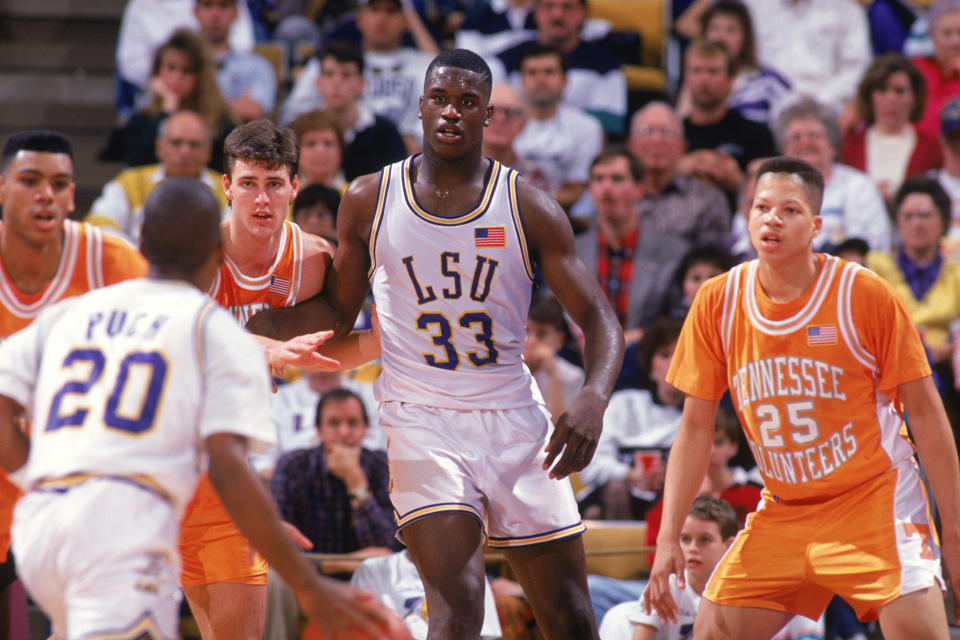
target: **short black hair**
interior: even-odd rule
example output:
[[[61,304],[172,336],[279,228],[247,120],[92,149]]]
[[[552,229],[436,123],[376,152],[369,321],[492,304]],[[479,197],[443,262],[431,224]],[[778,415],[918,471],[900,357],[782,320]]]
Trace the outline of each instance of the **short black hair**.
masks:
[[[522,71],[524,62],[529,59],[550,56],[555,56],[559,61],[563,73],[566,74],[569,69],[566,57],[560,49],[554,46],[540,43],[534,41],[522,50],[520,57],[519,67]]]
[[[908,178],[902,183],[894,198],[893,209],[895,217],[906,196],[916,193],[926,194],[930,197],[937,209],[943,223],[943,229],[944,233],[951,228],[951,199],[942,186],[936,179],[921,175]]]
[[[645,329],[641,338],[636,346],[636,352],[637,364],[646,372],[650,373],[653,356],[660,348],[676,343],[679,338],[683,322],[677,319],[663,316],[657,318]]]
[[[361,76],[364,71],[364,57],[361,48],[356,44],[352,42],[340,40],[336,40],[330,42],[323,46],[315,56],[318,61],[322,64],[323,60],[330,57],[334,58],[339,64],[352,63],[356,65]]]
[[[429,63],[425,76],[425,83],[436,68],[447,67],[458,68],[477,73],[481,78],[485,92],[489,96],[492,89],[492,73],[486,62],[475,52],[465,49],[444,50]]]
[[[195,178],[166,178],[147,196],[144,206],[144,216],[141,233],[141,251],[151,265],[163,271],[187,275],[194,273],[202,266],[212,252],[221,246],[220,207],[210,190]]]
[[[10,160],[20,151],[30,151],[67,154],[73,161],[73,150],[69,139],[64,135],[58,132],[46,129],[33,129],[14,133],[7,140],[2,151],[2,168],[5,170]]]
[[[299,211],[311,208],[319,204],[324,206],[334,218],[334,228],[336,225],[336,220],[341,198],[338,190],[319,183],[313,183],[299,190],[292,207],[292,217],[295,219]]]
[[[799,177],[803,185],[804,191],[807,195],[809,204],[813,215],[819,215],[822,204],[824,188],[824,181],[822,173],[808,162],[797,158],[782,156],[778,156],[764,161],[759,167],[756,174],[756,182],[758,183],[765,173],[779,173],[795,175]]]
[[[831,249],[831,254],[838,255],[848,252],[854,252],[864,258],[870,250],[867,242],[861,238],[857,237],[848,237]]]
[[[693,247],[683,256],[674,273],[674,281],[676,285],[681,287],[688,271],[696,264],[706,263],[717,267],[721,272],[725,272],[734,266],[734,260],[729,250],[725,246],[714,244],[708,244]]]
[[[341,402],[352,398],[357,400],[361,408],[362,417],[365,426],[369,426],[369,421],[365,405],[361,398],[357,394],[350,390],[338,386],[323,393],[318,403],[315,418],[315,425],[318,429],[322,422],[322,415],[324,407],[330,402]]]

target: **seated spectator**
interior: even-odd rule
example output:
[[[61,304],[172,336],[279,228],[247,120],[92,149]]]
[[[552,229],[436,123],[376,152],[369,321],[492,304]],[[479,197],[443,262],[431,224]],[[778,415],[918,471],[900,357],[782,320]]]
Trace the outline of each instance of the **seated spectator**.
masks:
[[[684,86],[690,97],[690,113],[683,121],[684,137],[687,142],[688,153],[679,163],[679,172],[703,179],[722,189],[732,198],[742,181],[747,164],[755,159],[774,155],[773,139],[767,126],[747,119],[728,107],[728,100],[732,90],[734,75],[734,62],[724,45],[700,38],[689,45],[684,56]]]
[[[363,99],[366,82],[364,75],[364,57],[359,48],[347,43],[331,43],[323,48],[317,56],[321,65],[321,72],[317,80],[317,89],[323,98],[325,109],[334,116],[344,134],[344,147],[342,166],[345,179],[349,182],[362,175],[380,171],[384,166],[405,158],[407,154],[404,142],[393,122],[382,115],[377,115]]]
[[[649,374],[650,387],[642,389],[624,389],[614,392],[603,419],[603,428],[593,460],[580,472],[580,478],[600,500],[600,517],[587,512],[587,516],[608,519],[632,519],[641,520],[662,491],[664,466],[662,453],[671,447],[679,424],[683,394],[665,380],[682,324],[677,320],[660,319],[647,330],[637,347],[636,354],[640,367]]]
[[[916,128],[919,132],[935,138],[939,132],[938,121],[941,111],[948,100],[960,94],[960,38],[956,35],[960,29],[960,0],[936,0],[927,11],[930,35],[934,47],[933,55],[913,58],[912,61],[920,71],[926,81],[927,91],[927,101],[923,116]]]
[[[534,43],[524,49],[520,59],[520,74],[522,91],[527,105],[527,122],[514,142],[514,148],[522,160],[525,178],[551,195],[567,211],[583,194],[589,179],[589,161],[602,151],[604,137],[603,130],[598,121],[580,109],[563,103],[563,96],[567,81],[567,69],[563,54],[555,47]]]
[[[313,183],[299,190],[292,206],[292,220],[305,232],[330,239],[336,239],[336,226],[337,214],[341,198],[338,190],[319,183]]]
[[[567,84],[564,90],[563,102],[584,111],[597,118],[609,136],[623,138],[627,105],[626,81],[622,69],[623,61],[601,43],[582,40],[581,32],[587,13],[586,0],[534,0],[534,18],[537,28],[533,38],[505,50],[498,56],[511,83],[517,88],[521,88],[521,62],[525,49],[535,43],[555,47],[565,55],[567,67]]]
[[[596,210],[596,218],[592,227],[575,238],[576,250],[587,266],[596,275],[624,328],[627,342],[635,342],[643,334],[642,327],[653,321],[665,302],[673,273],[680,258],[687,250],[686,243],[673,236],[643,226],[638,208],[643,189],[642,185],[643,175],[641,166],[624,146],[610,146],[593,160],[590,171],[590,195]]]
[[[116,51],[117,92],[115,96],[115,107],[121,126],[140,107],[143,96],[154,73],[150,68],[156,52],[178,29],[198,30],[199,24],[194,10],[197,0],[163,0],[162,4],[154,0],[127,0],[121,21]],[[238,6],[238,17],[230,26],[228,39],[231,50],[239,52],[252,52],[255,42],[252,18],[246,2],[239,2]]]
[[[227,202],[221,184],[220,174],[207,167],[211,159],[211,136],[206,124],[198,113],[182,110],[172,114],[160,124],[155,145],[159,163],[124,170],[105,185],[100,196],[94,201],[85,221],[104,228],[107,232],[122,238],[135,247],[139,246],[144,202],[151,191],[166,178],[187,177],[201,181],[217,199],[225,216],[228,211]]]
[[[526,339],[523,355],[524,362],[531,372],[538,385],[547,408],[555,423],[580,391],[584,381],[584,370],[561,357],[559,353],[568,339],[569,331],[563,310],[559,303],[547,296],[533,299],[526,323]]]
[[[940,184],[951,198],[951,222],[943,244],[945,257],[954,260],[960,260],[960,96],[948,101],[944,106],[941,114],[940,143],[944,161],[943,168],[936,172],[931,172],[930,176],[936,178]]]
[[[130,167],[156,163],[155,142],[160,123],[175,111],[190,110],[199,113],[213,135],[211,167],[223,172],[223,141],[234,125],[232,121],[229,107],[222,97],[215,76],[215,68],[206,44],[200,36],[190,30],[182,29],[175,32],[155,53],[148,90],[149,104],[130,118],[123,127],[114,131],[106,149],[100,155],[101,160],[120,160]]]
[[[533,13],[534,0],[491,0],[487,2],[478,2],[466,15],[462,25],[456,34],[456,46],[474,51],[485,58],[494,56],[511,47],[532,37],[536,29]]]
[[[680,541],[686,567],[684,574],[684,587],[678,587],[676,575],[671,575],[670,582],[671,595],[678,606],[677,620],[661,620],[656,612],[646,613],[640,601],[629,602],[618,605],[609,610],[602,620],[599,631],[600,640],[672,640],[690,637],[705,586],[712,572],[734,539],[739,528],[735,511],[724,500],[711,495],[700,495],[695,499],[681,530]],[[797,615],[771,640],[823,640],[823,624]]]
[[[388,608],[403,618],[408,629],[415,640],[425,640],[427,636],[427,624],[428,612],[425,606],[425,590],[416,567],[410,557],[408,551],[404,550],[393,554],[363,560],[354,572],[350,582],[351,586],[359,590],[369,593]],[[484,602],[484,619],[480,634],[480,639],[491,640],[502,637],[502,633],[490,581],[485,578]]]
[[[337,190],[341,195],[346,190],[347,184],[342,168],[342,161],[345,148],[343,133],[338,121],[330,111],[318,109],[300,115],[289,125],[298,138],[299,153],[298,172],[301,186],[317,183]]]
[[[722,191],[712,184],[699,178],[679,173],[680,162],[685,150],[682,125],[671,107],[664,102],[650,102],[632,117],[628,147],[640,162],[644,170],[644,193],[639,205],[642,225],[660,232],[676,236],[693,246],[715,243],[724,245],[729,241],[730,223],[730,207]]]
[[[775,116],[779,109],[792,95],[789,81],[772,68],[760,66],[757,59],[755,33],[749,11],[740,0],[719,0],[707,6],[702,3],[694,3],[697,9],[685,12],[677,22],[677,30],[688,34],[692,38],[701,37],[721,43],[726,47],[734,62],[734,82],[728,102],[729,107],[747,119],[769,126],[775,121]],[[686,116],[690,97],[684,94],[678,100],[685,107],[680,110]],[[706,9],[700,14],[701,4]]]
[[[940,167],[942,158],[938,142],[934,137],[918,132],[913,124],[919,121],[923,113],[926,100],[926,87],[923,77],[912,63],[898,54],[889,53],[879,57],[871,63],[859,85],[855,102],[857,111],[863,123],[860,127],[844,136],[840,162],[868,174],[877,186],[887,203],[891,202],[894,195],[905,177]]]
[[[702,245],[693,247],[683,257],[676,270],[669,304],[664,310],[664,315],[679,320],[685,319],[695,295],[705,280],[728,271],[734,264],[734,260],[727,249],[719,245]]]
[[[482,146],[483,155],[494,159],[509,167],[516,169],[522,174],[526,173],[523,159],[519,157],[514,146],[516,138],[526,125],[527,119],[526,105],[521,94],[510,85],[505,83],[497,83],[492,86],[489,104],[493,107],[493,114],[490,123],[484,131]]]
[[[813,239],[815,250],[829,249],[851,236],[863,238],[874,251],[888,251],[891,245],[891,231],[889,217],[881,194],[867,175],[835,161],[839,155],[841,143],[839,131],[835,116],[829,108],[814,101],[805,100],[785,108],[778,118],[776,130],[779,145],[784,155],[796,157],[809,162],[823,174],[825,187],[821,209],[822,226],[819,235]]]
[[[277,80],[272,65],[266,59],[252,52],[232,48],[229,39],[231,28],[239,16],[238,0],[195,0],[194,14],[199,24],[199,32],[209,43],[217,68],[217,80],[222,95],[229,105],[234,122],[240,124],[264,117],[272,117],[277,93]]]
[[[833,249],[832,253],[842,259],[859,264],[866,267],[866,258],[869,252],[869,247],[866,242],[859,238],[853,237],[847,239],[838,245]]]

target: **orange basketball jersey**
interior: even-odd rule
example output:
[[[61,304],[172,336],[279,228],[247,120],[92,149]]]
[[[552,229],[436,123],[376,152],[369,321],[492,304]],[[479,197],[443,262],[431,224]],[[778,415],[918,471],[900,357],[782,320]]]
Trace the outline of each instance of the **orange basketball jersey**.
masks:
[[[203,474],[193,499],[189,504],[181,527],[180,545],[183,564],[181,585],[188,586],[225,582],[261,585],[266,583],[266,563],[258,555],[252,566],[249,561],[249,544],[236,527],[216,493],[208,475]],[[241,273],[235,262],[225,255],[209,294],[231,312],[242,325],[261,309],[292,306],[297,302],[300,290],[303,250],[302,232],[296,224],[285,220],[276,259],[267,274],[253,278]]]
[[[776,498],[786,501],[819,501],[839,494],[887,471],[893,465],[912,456],[913,448],[905,436],[897,392],[898,385],[930,375],[930,369],[918,335],[899,297],[877,275],[852,263],[818,254],[820,269],[814,284],[799,298],[782,304],[766,297],[757,279],[758,261],[747,262],[705,283],[698,293],[682,331],[667,379],[672,384],[694,397],[717,400],[728,388],[766,487]]]
[[[63,244],[59,266],[53,278],[41,291],[30,295],[19,292],[0,260],[0,340],[29,325],[42,309],[63,299],[124,280],[147,275],[147,264],[143,256],[120,240],[104,234],[96,227],[65,219]],[[21,494],[18,488],[7,480],[6,476],[0,469],[0,561],[5,560],[10,543],[10,528],[14,504]]]

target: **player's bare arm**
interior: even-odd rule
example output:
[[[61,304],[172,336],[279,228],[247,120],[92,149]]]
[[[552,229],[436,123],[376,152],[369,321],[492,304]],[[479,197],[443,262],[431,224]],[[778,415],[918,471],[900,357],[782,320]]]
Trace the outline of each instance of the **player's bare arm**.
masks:
[[[687,394],[684,403],[682,415],[667,467],[664,490],[662,523],[658,535],[656,545],[657,550],[647,586],[643,594],[643,607],[648,614],[654,609],[662,620],[676,621],[678,609],[669,589],[669,574],[676,574],[678,587],[684,588],[684,560],[679,541],[681,528],[706,473],[711,449],[714,439],[714,422],[719,401],[702,399]]]
[[[6,471],[11,472],[21,468],[26,462],[29,451],[29,440],[19,426],[20,419],[23,414],[23,408],[14,400],[6,396],[0,395],[0,463]]]
[[[909,422],[910,428],[918,450],[920,461],[931,488],[941,521],[941,548],[943,562],[954,593],[960,593],[960,463],[949,424],[939,395],[930,376],[921,379],[901,384],[898,389],[898,394]],[[960,623],[960,599],[955,597],[953,615],[954,623]]]
[[[624,343],[621,327],[596,279],[576,253],[572,230],[564,211],[551,197],[521,179],[518,183],[518,201],[528,247],[545,280],[571,318],[582,328],[585,338],[585,382],[580,392],[557,421],[549,443],[544,468],[549,469],[551,477],[562,478],[585,467],[593,457],[602,428],[602,417],[622,364]]]
[[[219,433],[208,437],[206,441],[209,453],[210,477],[224,505],[239,528],[292,588],[303,612],[322,629],[324,637],[337,637],[341,634],[370,639],[390,638],[399,640],[409,638],[402,621],[369,597],[318,574],[297,550],[282,525],[276,508],[259,481],[246,462],[246,440],[237,434]]]
[[[344,195],[338,214],[338,246],[327,274],[325,286],[320,294],[291,308],[273,309],[257,313],[247,324],[247,328],[255,334],[281,340],[323,330],[333,330],[335,338],[343,337],[350,331],[369,289],[367,274],[369,266],[369,236],[379,190],[380,174],[371,174],[354,180]]]

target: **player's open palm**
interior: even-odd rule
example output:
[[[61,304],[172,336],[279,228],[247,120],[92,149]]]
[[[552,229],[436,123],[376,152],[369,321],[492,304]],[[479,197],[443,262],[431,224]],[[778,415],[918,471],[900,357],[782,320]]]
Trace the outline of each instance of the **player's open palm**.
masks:
[[[408,630],[400,618],[378,602],[370,595],[356,590],[326,578],[319,578],[319,584],[297,596],[301,609],[308,619],[319,627],[325,640],[347,639],[380,640],[412,640]]]
[[[676,574],[678,587],[682,588],[684,584],[684,560],[682,550],[678,541],[664,543],[658,539],[656,553],[648,582],[642,596],[643,608],[647,614],[656,611],[662,621],[676,622],[678,607],[671,594],[669,586],[669,578],[670,574]]]
[[[314,333],[306,334],[281,342],[274,341],[267,350],[269,364],[275,369],[281,369],[285,366],[294,366],[307,371],[338,371],[341,367],[340,362],[322,355],[316,351],[323,344],[332,337],[333,331],[320,331]]]

